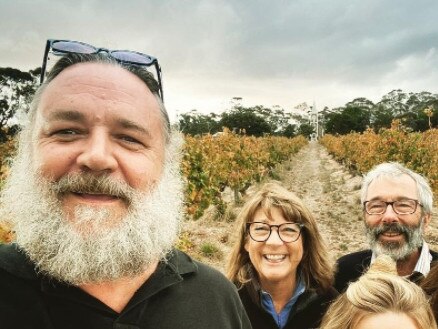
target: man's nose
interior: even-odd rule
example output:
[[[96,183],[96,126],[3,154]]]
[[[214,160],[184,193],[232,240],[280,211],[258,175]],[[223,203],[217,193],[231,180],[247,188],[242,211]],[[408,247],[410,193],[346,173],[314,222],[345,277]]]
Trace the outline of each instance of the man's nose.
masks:
[[[77,158],[77,162],[81,169],[85,171],[94,171],[98,172],[103,171],[114,171],[117,166],[117,161],[114,154],[114,150],[111,144],[110,137],[103,133],[94,133],[89,136],[87,143],[85,143],[84,148],[80,155]]]
[[[386,223],[389,223],[398,222],[399,220],[398,214],[395,212],[392,204],[388,204],[386,209],[382,216],[382,221]]]

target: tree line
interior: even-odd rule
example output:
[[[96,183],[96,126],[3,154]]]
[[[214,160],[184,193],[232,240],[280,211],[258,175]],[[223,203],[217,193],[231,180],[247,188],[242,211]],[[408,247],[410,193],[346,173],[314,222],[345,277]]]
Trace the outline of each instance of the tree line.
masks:
[[[6,68],[0,68],[0,142],[5,142],[10,137],[17,133],[19,126],[19,116],[21,112],[27,112],[29,108],[32,97],[34,94],[38,84],[38,79],[42,68],[39,68],[25,72],[12,68],[8,67]]]
[[[380,101],[374,104],[373,102],[365,98],[357,98],[352,101],[347,103],[344,107],[336,108],[332,110],[324,109],[321,113],[324,128],[327,133],[344,135],[353,132],[362,132],[369,128],[373,129],[377,133],[383,128],[390,128],[392,122],[396,119],[409,131],[421,132],[438,126],[438,95],[425,91],[418,93],[411,92],[407,93],[399,89],[390,92],[382,97]]]
[[[364,97],[357,98],[347,103],[343,106],[331,109],[325,107],[317,113],[318,123],[324,133],[344,135],[353,132],[362,132],[369,128],[377,132],[384,128],[389,128],[393,120],[397,118],[408,131],[424,131],[433,127],[438,127],[438,95],[425,91],[419,93],[407,92],[397,89],[383,96],[379,102],[375,103]],[[301,135],[308,137],[316,132],[314,123],[310,120],[310,111],[290,112],[276,105],[271,108],[260,105],[247,107],[235,103],[231,108],[208,114],[203,114],[195,110],[179,115],[177,122],[183,133],[190,135],[216,134],[222,132],[225,127],[237,133],[255,136],[272,135],[290,137]],[[12,136],[18,131],[19,117],[20,113],[28,110],[31,99],[38,85],[38,78],[42,68],[25,72],[9,67],[0,69],[0,142],[7,140],[8,136]]]
[[[394,90],[383,96],[379,102],[375,103],[364,97],[357,98],[347,103],[343,106],[331,109],[325,107],[320,111],[312,114],[318,116],[318,123],[324,133],[339,135],[348,134],[352,132],[363,132],[368,129],[372,129],[377,133],[384,128],[390,128],[393,121],[398,120],[407,131],[414,131],[421,132],[438,126],[438,95],[425,91],[418,93],[406,93],[399,89]],[[220,132],[224,128],[254,136],[273,135],[292,137],[299,135],[303,135],[307,137],[316,132],[315,119],[310,120],[310,110],[304,111],[300,114],[288,112],[278,106],[271,108],[262,106],[246,107],[239,105],[235,105],[220,114],[213,113],[202,114],[195,110],[181,115],[178,120],[180,127],[184,133],[192,135],[213,134]]]
[[[234,132],[259,137],[265,135],[273,135],[278,136],[293,137],[299,134],[307,135],[312,132],[310,127],[301,116],[288,113],[277,105],[272,108],[265,107],[260,105],[252,107],[246,107],[239,105],[235,105],[230,109],[225,111],[220,114],[214,113],[206,114],[202,114],[195,110],[180,115],[178,122],[180,128],[183,133],[191,135],[214,134],[222,132],[225,127]],[[296,124],[297,120],[302,122]]]

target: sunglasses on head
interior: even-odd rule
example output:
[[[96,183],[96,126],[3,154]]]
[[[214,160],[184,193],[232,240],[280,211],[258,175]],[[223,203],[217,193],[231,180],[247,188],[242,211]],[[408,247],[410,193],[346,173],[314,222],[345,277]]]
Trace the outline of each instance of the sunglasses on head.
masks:
[[[83,54],[96,54],[102,52],[106,52],[109,56],[121,63],[123,63],[144,66],[154,66],[157,73],[157,79],[159,87],[159,95],[162,101],[164,101],[163,94],[161,69],[156,58],[146,54],[127,50],[112,50],[105,48],[100,48],[84,43],[76,41],[64,40],[48,39],[46,45],[41,71],[40,84],[44,81],[49,51],[56,56],[62,56],[70,53]]]

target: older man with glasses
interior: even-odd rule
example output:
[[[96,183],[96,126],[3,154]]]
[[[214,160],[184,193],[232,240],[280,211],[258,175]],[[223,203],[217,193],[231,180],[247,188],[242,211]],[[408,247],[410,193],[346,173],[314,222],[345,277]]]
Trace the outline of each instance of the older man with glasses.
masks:
[[[2,217],[10,220],[16,232],[16,243],[0,246],[0,328],[5,329],[79,329],[205,328],[214,329],[251,328],[234,286],[219,272],[192,259],[187,255],[173,248],[182,216],[183,186],[179,169],[182,138],[179,133],[170,129],[167,113],[162,101],[161,72],[157,60],[149,55],[128,51],[114,51],[68,40],[48,40],[45,54],[41,82],[45,76],[47,56],[51,54],[63,56],[50,71],[34,97],[27,124],[21,132],[18,152],[1,195]],[[155,66],[159,78],[157,82],[148,70],[148,66]]]
[[[424,231],[430,223],[433,203],[433,193],[426,179],[418,174],[397,163],[383,163],[372,169],[364,178],[361,193],[361,202],[363,207],[366,235],[371,249],[357,252],[343,256],[338,261],[338,267],[335,279],[335,286],[339,292],[343,292],[347,287],[349,282],[355,281],[360,277],[379,254],[387,254],[396,261],[398,274],[416,282],[428,274],[431,262],[438,259],[438,253],[430,250],[423,238]]]

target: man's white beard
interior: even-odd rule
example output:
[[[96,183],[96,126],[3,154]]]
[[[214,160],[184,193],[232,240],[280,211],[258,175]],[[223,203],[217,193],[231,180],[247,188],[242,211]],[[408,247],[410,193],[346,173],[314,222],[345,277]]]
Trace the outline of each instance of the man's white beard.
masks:
[[[164,258],[171,249],[179,232],[179,224],[183,214],[183,184],[179,169],[181,135],[175,134],[167,148],[164,171],[160,180],[150,193],[134,192],[126,214],[116,221],[107,222],[108,215],[115,217],[108,208],[76,207],[74,222],[66,220],[66,216],[63,212],[59,198],[52,188],[52,183],[46,181],[33,169],[27,146],[22,147],[13,165],[7,182],[2,192],[2,217],[9,219],[16,233],[16,242],[27,254],[37,267],[38,271],[64,282],[76,285],[87,283],[99,283],[142,274],[153,263]]]
[[[405,260],[422,246],[423,242],[423,220],[422,218],[417,226],[409,226],[396,223],[385,225],[381,225],[377,227],[371,227],[366,224],[365,225],[366,236],[372,250],[376,255],[385,254],[391,257],[395,261]],[[381,242],[379,239],[379,234],[387,230],[391,226],[396,232],[404,234],[406,241],[401,243],[397,242]]]

